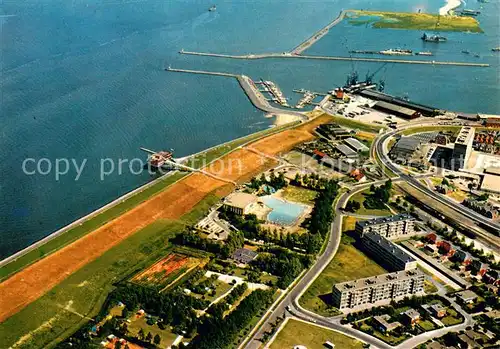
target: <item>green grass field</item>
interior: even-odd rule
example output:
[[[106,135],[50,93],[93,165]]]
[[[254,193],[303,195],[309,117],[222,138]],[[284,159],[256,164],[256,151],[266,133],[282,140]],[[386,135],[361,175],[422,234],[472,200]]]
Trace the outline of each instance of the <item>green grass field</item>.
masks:
[[[358,25],[371,24],[373,28],[399,29],[418,30],[427,30],[467,32],[482,33],[479,23],[475,18],[471,17],[447,16],[438,16],[437,14],[417,13],[374,11],[353,10],[349,12],[351,14],[349,22],[354,25]]]
[[[52,347],[59,342],[74,332],[87,321],[98,313],[114,283],[127,279],[140,270],[150,265],[169,252],[172,247],[168,241],[174,234],[183,230],[186,225],[192,225],[205,214],[207,209],[220,199],[214,195],[210,194],[189,213],[177,221],[160,220],[139,231],[105,253],[95,260],[71,275],[46,294],[0,324],[0,337],[4,346],[8,347],[23,339],[23,348],[31,348]]]
[[[461,130],[461,126],[422,126],[420,127],[413,127],[409,129],[404,130],[404,131],[400,133],[403,135],[409,135],[419,133],[438,131],[454,131],[452,132],[457,133]]]
[[[173,343],[177,336],[176,334],[171,332],[170,329],[166,329],[162,330],[156,325],[148,325],[144,316],[138,317],[134,314],[129,318],[131,322],[129,323],[128,328],[131,336],[138,337],[139,330],[142,329],[146,335],[150,332],[153,337],[158,334],[161,339],[160,343],[161,347],[167,347]]]
[[[337,310],[328,304],[332,290],[333,284],[348,281],[360,278],[368,277],[386,273],[385,269],[370,259],[364,254],[346,241],[344,237],[334,258],[303,295],[300,300],[300,304],[304,307],[309,310],[325,316],[331,316],[337,313]]]
[[[323,344],[327,341],[332,342],[337,348],[348,349],[359,349],[363,348],[362,343],[352,338],[336,332],[300,321],[291,319],[286,324],[282,330],[278,334],[276,338],[270,346],[271,349],[275,349],[292,348],[297,345],[302,345],[309,349],[324,349]]]
[[[363,191],[356,194],[352,196],[351,200],[359,202],[361,205],[360,209],[355,212],[355,213],[360,215],[364,215],[383,216],[392,215],[391,211],[388,209],[369,209],[365,208],[363,204],[366,199],[367,195],[369,195],[371,190],[367,189]]]
[[[308,189],[292,186],[288,186],[282,190],[283,199],[299,203],[303,203],[311,205],[314,203],[314,199],[316,198],[317,192]]]
[[[382,126],[379,126],[371,124],[369,124],[357,121],[345,117],[337,116],[333,116],[332,121],[342,126],[344,126],[348,128],[354,129],[371,133],[378,133],[380,129],[384,129],[386,127]]]

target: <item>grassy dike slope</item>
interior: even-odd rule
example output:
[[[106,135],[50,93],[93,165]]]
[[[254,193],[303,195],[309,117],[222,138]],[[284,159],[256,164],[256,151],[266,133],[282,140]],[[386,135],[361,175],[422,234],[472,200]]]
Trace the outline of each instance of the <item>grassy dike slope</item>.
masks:
[[[111,249],[92,262],[72,274],[47,293],[23,309],[0,324],[0,340],[3,347],[18,346],[22,348],[35,348],[50,347],[70,335],[91,318],[98,313],[107,295],[113,288],[113,284],[129,277],[139,270],[151,264],[169,251],[171,247],[168,240],[187,225],[193,224],[205,214],[209,208],[220,199],[216,195],[210,194],[189,213],[178,220],[159,220],[149,225]]]
[[[401,29],[416,30],[427,30],[450,31],[482,33],[479,23],[475,18],[466,16],[462,17],[458,16],[438,16],[437,14],[417,13],[393,12],[377,11],[352,10],[350,13],[350,24],[359,25],[367,23],[372,23],[373,28]],[[361,18],[365,16],[370,16],[373,18]],[[438,26],[435,25],[439,22]]]
[[[83,322],[96,314],[107,294],[112,288],[112,284],[142,268],[164,254],[168,238],[187,224],[192,224],[202,217],[213,203],[214,196],[220,198],[231,191],[231,185],[200,174],[193,174],[179,181],[112,221],[15,274],[0,284],[0,309],[5,320],[0,326],[0,342],[8,348],[17,342],[16,347],[38,348],[53,345],[76,330]],[[248,150],[239,148],[222,158],[209,170],[231,180],[244,181],[270,165],[269,161]],[[313,138],[312,131],[319,124],[331,121],[331,117],[323,115],[308,123],[273,134],[252,143],[252,148],[258,151],[274,154],[286,151],[296,144]],[[241,160],[237,167],[227,166],[236,159]]]

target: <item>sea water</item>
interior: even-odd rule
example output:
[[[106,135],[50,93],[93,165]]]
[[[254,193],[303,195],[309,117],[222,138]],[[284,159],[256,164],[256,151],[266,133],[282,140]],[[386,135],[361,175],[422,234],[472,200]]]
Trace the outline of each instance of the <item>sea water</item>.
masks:
[[[139,147],[161,150],[173,148],[177,158],[268,127],[272,121],[251,105],[235,80],[225,78],[164,72],[166,66],[229,72],[275,81],[294,104],[300,96],[292,92],[296,87],[325,92],[344,83],[346,75],[355,68],[362,76],[379,68],[381,64],[307,60],[271,59],[248,61],[179,55],[179,49],[238,54],[287,51],[332,20],[344,8],[414,11],[418,8],[436,13],[443,4],[442,0],[424,0],[419,3],[411,0],[281,1],[224,1],[217,4],[217,12],[207,12],[213,1],[116,0],[36,1],[26,2],[6,1],[0,4],[1,42],[0,46],[1,92],[0,135],[0,258],[5,257],[154,178],[148,174],[114,173],[101,181],[99,174],[100,159],[122,159],[145,158]],[[435,60],[479,61],[492,64],[490,68],[471,68],[390,64],[382,68],[376,79],[385,78],[387,92],[441,108],[471,112],[500,113],[498,71],[500,56],[490,50],[499,45],[498,2],[487,3],[479,18],[485,34],[449,33],[449,42],[430,47],[419,40],[421,32],[415,31],[376,29],[342,23],[304,53],[347,56],[352,49],[383,49],[399,47],[436,51]],[[86,166],[77,181],[73,170],[58,180],[52,175],[25,175],[21,169],[25,158],[72,159],[80,165],[86,158]],[[462,48],[481,54],[481,59],[461,55]],[[470,3],[469,7],[474,8],[480,4]]]

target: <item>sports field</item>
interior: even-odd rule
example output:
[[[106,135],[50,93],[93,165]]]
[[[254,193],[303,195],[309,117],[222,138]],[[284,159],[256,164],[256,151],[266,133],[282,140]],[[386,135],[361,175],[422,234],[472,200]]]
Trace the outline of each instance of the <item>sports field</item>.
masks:
[[[199,173],[195,173],[185,177],[127,212],[45,258],[39,260],[0,283],[0,321],[3,321],[46,293],[69,276],[136,233],[159,220],[176,220],[188,213],[211,192],[217,197],[223,197],[233,189],[232,185]],[[271,165],[273,161],[267,158],[263,159],[253,152],[240,148],[225,156],[207,170],[227,179],[239,182],[244,181]],[[252,144],[252,148],[271,155],[286,151],[296,144],[313,138],[312,131],[317,125],[332,120],[327,116],[322,116],[294,129],[274,134]]]

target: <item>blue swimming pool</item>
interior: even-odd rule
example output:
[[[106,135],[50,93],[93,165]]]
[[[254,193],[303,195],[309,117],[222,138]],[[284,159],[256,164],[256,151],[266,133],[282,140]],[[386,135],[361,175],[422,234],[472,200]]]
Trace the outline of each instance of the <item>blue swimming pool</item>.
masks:
[[[265,196],[261,198],[265,205],[273,210],[268,214],[267,219],[269,222],[285,226],[290,226],[296,223],[300,216],[305,212],[306,206],[298,204],[275,198],[271,196]]]

